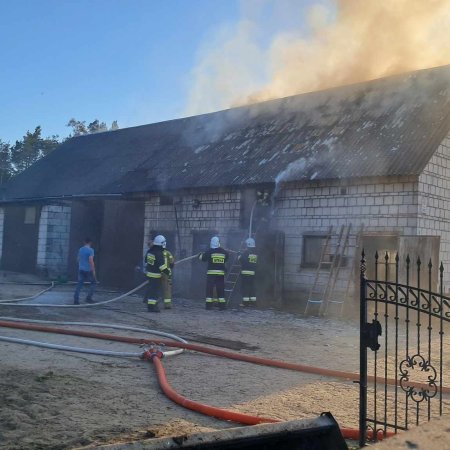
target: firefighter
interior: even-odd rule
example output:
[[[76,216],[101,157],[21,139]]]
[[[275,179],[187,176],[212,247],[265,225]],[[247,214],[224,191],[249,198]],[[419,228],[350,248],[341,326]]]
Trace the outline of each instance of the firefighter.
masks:
[[[161,280],[162,281],[163,297],[164,309],[172,309],[172,276],[168,276],[167,274],[163,272]],[[174,257],[170,251],[166,248],[166,244],[164,241],[163,248],[163,253],[167,266],[173,274],[174,261],[175,261]]]
[[[147,308],[149,312],[159,312],[158,300],[161,289],[161,282],[162,274],[165,274],[169,277],[171,277],[171,270],[163,253],[166,242],[165,236],[158,235],[153,239],[153,244],[147,252],[145,257],[146,267],[146,275],[148,278],[148,284],[146,296],[147,300]]]
[[[243,301],[241,306],[246,307],[256,306],[255,278],[257,263],[257,255],[255,249],[255,241],[253,238],[249,238],[245,241],[247,248],[243,253],[238,255],[238,260],[241,265],[241,281]]]
[[[219,238],[215,236],[211,238],[210,245],[210,250],[199,254],[199,259],[204,262],[208,262],[207,269],[206,298],[205,309],[212,309],[215,304],[222,310],[226,309],[226,302],[224,294],[225,265],[228,259],[228,252],[221,247]],[[214,289],[216,290],[216,294],[214,294]]]

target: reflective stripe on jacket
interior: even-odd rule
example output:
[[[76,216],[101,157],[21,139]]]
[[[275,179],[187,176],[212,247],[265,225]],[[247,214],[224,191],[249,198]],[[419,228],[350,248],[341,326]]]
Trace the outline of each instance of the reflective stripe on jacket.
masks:
[[[238,256],[238,260],[241,265],[241,275],[255,275],[257,266],[257,260],[258,258],[254,248],[246,249],[243,253]]]
[[[225,275],[225,265],[228,259],[228,252],[220,247],[219,248],[211,249],[199,255],[200,260],[208,263],[207,270],[207,275]]]
[[[164,256],[162,247],[153,245],[147,252],[145,257],[146,267],[146,275],[151,278],[160,278],[162,272],[170,276],[171,272],[166,259]]]
[[[170,251],[166,249],[163,249],[163,254],[166,260],[167,264],[169,268],[173,268],[175,259],[174,258],[174,257]]]

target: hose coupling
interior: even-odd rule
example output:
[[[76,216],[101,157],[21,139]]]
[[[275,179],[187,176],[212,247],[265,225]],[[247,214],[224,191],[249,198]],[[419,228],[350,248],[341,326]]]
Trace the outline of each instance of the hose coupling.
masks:
[[[145,349],[141,356],[141,359],[146,360],[153,360],[155,357],[161,359],[165,356],[164,355],[162,351],[161,351],[159,347],[151,347]]]

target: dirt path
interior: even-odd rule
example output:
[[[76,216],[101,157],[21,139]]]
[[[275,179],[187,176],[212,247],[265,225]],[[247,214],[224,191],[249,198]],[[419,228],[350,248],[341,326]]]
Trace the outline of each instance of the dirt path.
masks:
[[[231,427],[237,424],[216,420],[185,409],[169,401],[160,390],[152,364],[138,359],[119,358],[73,353],[0,342],[0,449],[69,449],[93,443],[108,443]],[[100,307],[69,309],[1,306],[0,315],[41,319],[113,323],[155,329],[176,334],[194,343],[216,344],[242,353],[345,371],[357,372],[359,332],[357,323],[349,321],[297,317],[291,314],[269,310],[223,311],[204,311],[203,302],[174,299],[174,309],[156,314],[147,313],[140,297],[136,296]],[[331,411],[341,426],[356,427],[358,419],[358,388],[355,384],[313,375],[245,363],[193,352],[186,352],[181,355],[163,360],[168,379],[173,388],[190,399],[225,408],[284,420],[317,416],[323,411]],[[122,351],[139,351],[138,346],[77,337],[1,328],[1,335],[75,346]],[[34,301],[70,304],[72,296],[72,286],[58,288]],[[43,286],[14,286],[11,292],[19,298]],[[143,337],[143,334],[115,330],[93,329],[102,332]],[[97,300],[112,298],[114,293],[98,293]],[[6,294],[6,285],[2,285],[2,296]]]

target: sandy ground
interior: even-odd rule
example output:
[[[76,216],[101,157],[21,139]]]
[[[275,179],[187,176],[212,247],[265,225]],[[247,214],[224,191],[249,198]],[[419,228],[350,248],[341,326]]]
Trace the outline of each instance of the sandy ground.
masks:
[[[185,409],[166,398],[160,389],[152,364],[137,358],[109,357],[46,349],[0,341],[0,449],[71,449],[92,444],[115,443],[234,427],[234,423],[220,421]],[[123,300],[92,308],[64,308],[0,306],[0,315],[38,319],[111,323],[152,329],[177,334],[190,342],[216,346],[247,354],[339,370],[358,372],[359,330],[356,321],[338,319],[306,318],[274,310],[249,310],[205,311],[203,301],[174,299],[174,309],[155,314],[147,313],[140,296],[130,296]],[[341,426],[356,428],[358,423],[358,385],[321,376],[250,364],[193,352],[186,352],[163,361],[169,384],[181,394],[193,400],[228,409],[285,420],[315,417],[324,411],[330,411]],[[0,335],[73,346],[121,351],[140,352],[140,348],[136,345],[54,334],[1,328]],[[30,296],[42,290],[44,286],[6,284],[7,281],[30,281],[29,277],[0,273],[0,300]],[[71,304],[73,286],[57,286],[32,302],[38,303]],[[90,331],[141,337],[147,337],[143,333],[86,327]],[[119,294],[108,292],[97,292],[96,301],[109,299]]]

